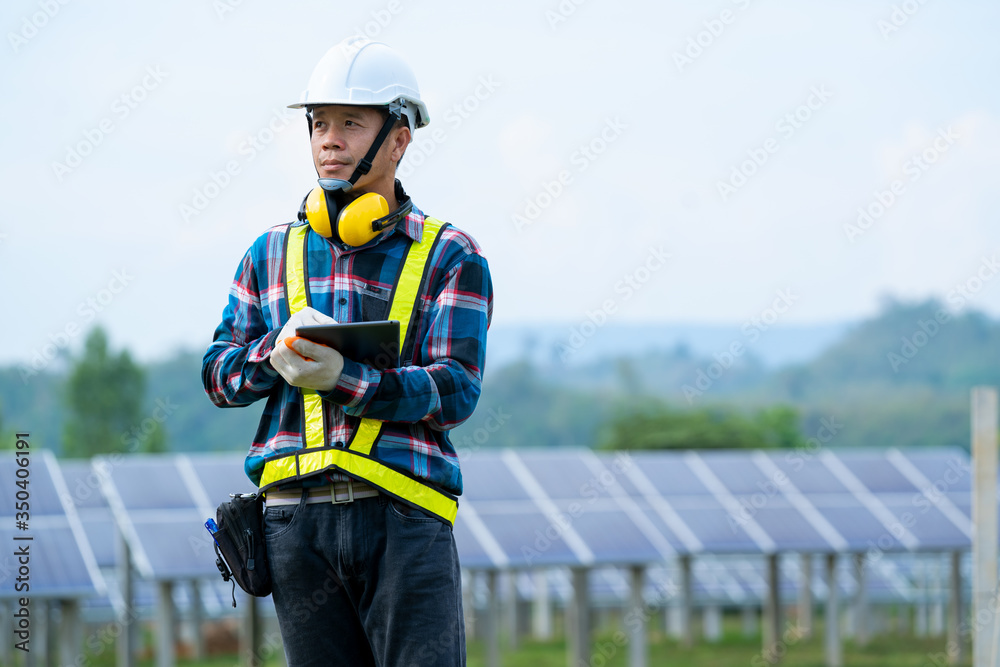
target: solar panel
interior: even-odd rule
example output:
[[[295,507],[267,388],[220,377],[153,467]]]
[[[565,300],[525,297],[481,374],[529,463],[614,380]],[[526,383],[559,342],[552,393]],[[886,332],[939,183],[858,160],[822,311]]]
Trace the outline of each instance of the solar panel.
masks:
[[[570,499],[578,499],[595,497],[602,493],[606,485],[584,462],[577,451],[556,451],[549,452],[527,451],[518,453],[525,465],[551,498]],[[609,472],[611,484],[615,476]]]
[[[873,493],[901,493],[912,494],[920,490],[905,478],[901,472],[886,459],[884,454],[880,452],[866,452],[853,450],[848,452],[837,452],[837,456],[846,467]]]
[[[800,512],[774,497],[769,502],[754,513],[752,517],[776,545],[777,551],[808,551],[823,552],[831,549],[831,545]]]
[[[820,460],[807,451],[792,450],[784,453],[774,452],[767,453],[768,457],[773,464],[779,468],[800,491],[819,494],[828,493],[836,493],[845,494],[849,493],[848,489],[840,482]]]
[[[709,491],[694,475],[683,459],[681,454],[673,452],[633,452],[631,457],[637,471],[641,472],[653,485],[660,494],[667,496],[709,495]]]
[[[477,453],[468,460],[461,463],[463,482],[463,496],[474,502],[501,500],[528,500],[528,495],[514,475],[504,463],[498,454],[489,454]]]
[[[30,474],[27,478],[27,489],[6,482],[0,513],[0,539],[9,549],[0,559],[0,597],[50,597],[67,598],[87,596],[104,593],[105,585],[59,468],[54,456],[45,449],[31,452]],[[29,513],[25,529],[18,529],[16,509],[17,492],[27,492]],[[13,456],[0,461],[0,476],[7,480],[15,480]],[[20,571],[21,565],[27,566],[27,574]],[[22,554],[29,562],[21,563]]]
[[[245,457],[242,453],[238,454],[226,453],[224,454],[208,454],[189,457],[194,463],[193,468],[199,481],[204,488],[207,496],[206,500],[213,511],[220,504],[229,499],[229,494],[236,493],[250,494],[256,492],[256,488],[246,475],[244,471],[244,463]]]
[[[188,492],[184,481],[176,464],[176,458],[172,456],[133,456],[109,466],[118,494],[127,510],[196,508],[196,504]]]
[[[512,567],[537,567],[555,565],[579,565],[580,561],[565,540],[563,530],[548,521],[542,513],[538,511],[514,514],[490,514],[480,513],[481,519],[509,559]]]
[[[585,511],[573,519],[573,526],[593,553],[597,563],[616,563],[621,564],[657,562],[665,557],[650,541],[623,511]]]

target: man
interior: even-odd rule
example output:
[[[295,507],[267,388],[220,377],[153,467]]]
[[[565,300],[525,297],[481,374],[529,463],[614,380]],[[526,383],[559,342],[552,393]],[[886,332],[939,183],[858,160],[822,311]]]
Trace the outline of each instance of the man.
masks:
[[[220,407],[241,407],[268,398],[245,464],[246,473],[265,493],[265,536],[273,582],[273,597],[289,665],[465,665],[465,647],[459,564],[451,527],[463,484],[457,455],[447,431],[469,418],[479,398],[487,332],[492,313],[492,286],[487,262],[472,237],[420,212],[393,176],[414,131],[430,120],[409,66],[386,45],[355,38],[334,47],[321,59],[297,108],[306,108],[314,164],[321,184],[306,197],[298,222],[274,226],[257,239],[239,265],[223,319],[203,360],[203,383],[213,402]],[[295,335],[300,326],[388,319],[400,320],[400,366],[381,369]],[[367,213],[371,200],[382,208]]]

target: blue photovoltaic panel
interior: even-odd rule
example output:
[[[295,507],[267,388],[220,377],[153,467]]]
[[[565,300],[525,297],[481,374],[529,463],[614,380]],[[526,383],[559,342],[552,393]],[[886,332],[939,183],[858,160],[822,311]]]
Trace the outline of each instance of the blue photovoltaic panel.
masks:
[[[641,495],[633,484],[628,473],[631,468],[638,468],[639,464],[634,457],[633,453],[629,452],[618,452],[613,454],[596,454],[598,459],[606,469],[612,473],[616,482],[621,486],[628,495],[633,496],[639,496]]]
[[[727,511],[715,502],[716,508],[700,507],[688,507],[678,504],[675,507],[676,512],[702,544],[705,552],[730,553],[757,553],[761,549],[745,532],[741,526],[732,519]]]
[[[645,475],[661,494],[665,496],[683,495],[710,495],[709,491],[698,479],[684,461],[681,454],[670,452],[634,452],[632,458],[639,470]]]
[[[221,503],[229,500],[229,494],[237,493],[250,494],[256,492],[256,488],[244,472],[244,454],[235,454],[190,456],[193,467],[200,482],[205,490],[213,511]]]
[[[117,562],[117,546],[118,536],[110,510],[79,509],[80,520],[87,538],[96,560],[97,566],[101,568],[110,568],[115,566]]]
[[[822,462],[817,456],[810,454],[808,450],[793,450],[785,452],[769,452],[767,457],[786,475],[788,479],[800,492],[822,494],[829,493],[850,494],[849,490],[844,486]]]
[[[753,461],[751,457],[752,452],[699,452],[698,456],[732,494],[738,496],[748,496],[762,492],[767,493],[774,483]]]
[[[559,451],[548,453],[531,451],[533,452],[518,452],[520,459],[551,498],[583,498],[585,493],[598,493],[602,488],[600,481],[575,451]]]
[[[593,553],[597,563],[634,563],[655,562],[664,559],[629,517],[622,511],[585,511],[571,520],[573,527]]]
[[[920,491],[880,452],[876,453],[862,452],[854,450],[845,453],[837,452],[839,459],[872,493],[905,493],[910,494]]]
[[[6,525],[0,526],[0,541],[4,546],[5,553],[0,558],[0,597],[74,597],[94,595],[97,591],[71,529],[65,525],[31,529],[28,533],[9,529]],[[16,551],[27,544],[30,570],[26,581],[18,582],[20,563]],[[31,541],[15,540],[14,537],[24,537],[28,535],[33,537]],[[27,591],[18,591],[17,586],[26,584],[30,587]]]
[[[94,470],[89,460],[64,460],[59,462],[69,495],[73,503],[78,509],[95,508],[107,508],[107,503],[101,491],[100,478]]]
[[[54,485],[49,469],[40,451],[35,451],[28,455],[30,462],[27,489],[23,489],[17,485],[17,481],[24,478],[17,477],[18,465],[14,462],[14,453],[6,452],[0,460],[0,478],[3,490],[0,494],[0,516],[14,517],[16,511],[17,493],[26,491],[29,495],[28,502],[31,516],[35,517],[45,515],[64,515],[64,510]]]
[[[664,536],[677,553],[688,553],[689,549],[671,529],[667,525],[659,514],[651,508],[643,508],[643,512],[661,535]]]
[[[907,450],[904,454],[905,458],[916,467],[940,493],[945,491],[970,493],[972,488],[972,479],[971,462],[965,452],[956,448],[952,451],[934,452],[922,452],[918,450]]]
[[[527,500],[528,496],[525,490],[502,460],[499,455],[477,453],[461,464],[463,480],[463,496],[467,497],[479,507],[479,502],[495,500]]]
[[[919,540],[921,548],[929,549],[936,548],[960,548],[967,547],[970,543],[969,537],[963,532],[938,509],[928,502],[924,504],[884,500],[885,504],[903,526]]]
[[[484,514],[478,503],[476,507],[483,522],[490,531],[510,560],[512,567],[533,567],[555,565],[576,565],[580,562],[562,537],[562,531],[551,523],[539,512],[512,514]]]
[[[811,497],[812,502],[826,519],[849,544],[852,551],[866,550],[874,546],[887,551],[901,551],[906,549],[871,512],[852,499],[846,499],[841,503],[830,503],[828,497]]]
[[[768,503],[752,514],[752,517],[773,541],[778,551],[811,551],[824,552],[834,549],[830,544],[797,509],[791,507],[777,498],[772,498]]]
[[[462,567],[473,569],[490,569],[496,566],[473,534],[463,516],[462,506],[460,503],[458,516],[453,527],[454,534]]]
[[[144,521],[141,514],[133,518],[133,524],[138,538],[153,570],[153,577],[157,579],[176,579],[208,576],[216,572],[214,563],[216,557],[211,545],[211,539],[203,525],[204,519],[195,512],[177,512],[173,518]]]
[[[121,460],[117,465],[110,466],[110,475],[126,510],[195,508],[196,504],[192,498],[176,464],[174,456],[143,456]]]

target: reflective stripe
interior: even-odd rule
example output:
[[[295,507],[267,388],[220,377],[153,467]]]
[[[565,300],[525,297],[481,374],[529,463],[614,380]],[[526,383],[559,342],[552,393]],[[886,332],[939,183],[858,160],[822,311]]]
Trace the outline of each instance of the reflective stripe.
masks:
[[[289,229],[286,251],[286,286],[288,307],[291,315],[305,308],[308,304],[306,267],[305,262],[306,239],[309,228],[308,224]],[[304,443],[306,447],[325,445],[324,422],[322,408],[322,400],[313,389],[301,389],[304,402]]]
[[[420,243],[411,243],[393,293],[387,320],[396,320],[400,322],[399,342],[401,355],[404,348],[416,301],[419,294],[426,265],[432,247],[444,223],[434,218],[425,218],[423,234]],[[364,418],[361,422],[348,448],[369,455],[381,431],[382,421]],[[400,364],[405,361],[400,357]]]
[[[413,313],[420,290],[427,261],[432,247],[444,223],[432,218],[426,218],[421,243],[412,243],[401,273],[398,279],[387,319],[400,321],[400,351],[402,354]]]
[[[318,450],[298,452],[266,462],[260,485],[262,491],[267,486],[293,478],[305,476],[328,470],[340,470],[357,477],[393,496],[413,504],[453,525],[457,512],[457,501],[447,494],[435,490],[420,481],[387,466],[374,459],[345,449],[325,447]]]
[[[362,418],[348,449],[326,447],[326,436],[323,401],[314,390],[302,389],[303,403],[303,437],[305,452],[296,452],[266,461],[259,490],[285,480],[304,477],[328,470],[340,470],[364,480],[389,494],[415,505],[452,524],[457,513],[457,502],[454,497],[436,490],[421,481],[381,463],[369,455],[380,434],[383,421]],[[421,242],[410,245],[393,294],[388,319],[400,321],[400,355],[404,347],[431,250],[445,222],[426,217]],[[287,236],[285,290],[290,316],[308,305],[306,251],[309,225],[290,228]]]

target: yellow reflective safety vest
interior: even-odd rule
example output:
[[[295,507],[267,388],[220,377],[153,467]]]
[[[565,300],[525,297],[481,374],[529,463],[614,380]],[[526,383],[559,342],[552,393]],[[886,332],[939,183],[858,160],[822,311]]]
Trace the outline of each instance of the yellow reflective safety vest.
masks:
[[[370,454],[379,437],[383,422],[365,417],[345,447],[330,446],[326,441],[325,414],[327,407],[314,389],[300,389],[303,412],[303,449],[267,460],[260,480],[259,491],[263,492],[276,485],[298,480],[326,471],[340,471],[380,489],[384,493],[417,507],[452,525],[456,517],[458,504],[455,496],[438,490],[410,473],[385,465]],[[417,302],[424,289],[427,262],[446,222],[427,217],[420,242],[411,241],[390,302],[388,319],[400,322],[400,355],[405,348]],[[309,225],[291,226],[286,236],[285,257],[285,294],[290,316],[308,305],[308,273],[306,240],[310,231]],[[401,355],[400,364],[406,363]]]

